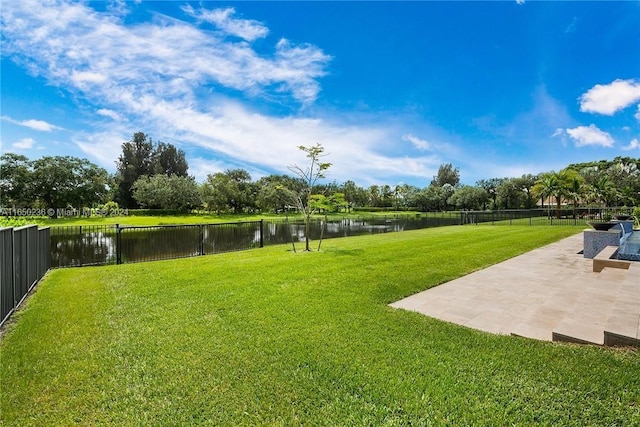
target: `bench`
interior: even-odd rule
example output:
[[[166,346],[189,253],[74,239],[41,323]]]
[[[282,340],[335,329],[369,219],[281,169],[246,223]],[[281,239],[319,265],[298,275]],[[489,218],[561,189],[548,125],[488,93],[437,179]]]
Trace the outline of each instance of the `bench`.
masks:
[[[615,246],[607,246],[599,252],[593,259],[593,272],[600,272],[606,267],[616,268],[623,269],[629,269],[631,261],[613,259],[610,257],[614,256],[619,247]]]

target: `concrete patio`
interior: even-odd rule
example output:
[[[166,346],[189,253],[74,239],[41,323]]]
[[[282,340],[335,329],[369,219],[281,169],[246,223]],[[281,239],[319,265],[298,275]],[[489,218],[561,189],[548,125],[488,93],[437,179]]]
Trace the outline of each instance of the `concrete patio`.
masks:
[[[393,303],[392,307],[415,311],[438,319],[497,334],[508,334],[549,341],[566,341],[604,345],[640,345],[640,263],[634,262],[628,270],[606,268],[600,273],[592,272],[592,260],[583,258],[578,252],[582,250],[583,238],[582,233],[524,254]]]

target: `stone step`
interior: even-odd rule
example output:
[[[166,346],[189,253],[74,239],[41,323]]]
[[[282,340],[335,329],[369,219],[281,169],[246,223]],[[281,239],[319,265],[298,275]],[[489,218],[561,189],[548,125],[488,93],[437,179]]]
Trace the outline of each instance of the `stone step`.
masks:
[[[640,347],[640,339],[638,333],[640,333],[640,328],[635,337],[629,336],[623,333],[623,334],[618,333],[610,331],[604,331],[604,345],[609,346],[623,346]]]
[[[552,331],[552,341],[569,342],[583,344],[604,345],[604,330],[602,326],[595,324],[578,322],[574,320],[565,320]]]
[[[545,341],[552,341],[552,336],[551,332],[547,329],[538,327],[528,324],[519,324],[512,329],[510,335],[518,337],[531,339]]]
[[[627,346],[640,347],[640,313],[634,314],[633,310],[621,302],[618,307],[613,310],[607,321],[603,322],[594,318],[584,318],[580,319],[570,318],[563,319],[553,330],[552,335],[552,341],[569,342],[573,343],[612,346]],[[537,338],[536,336],[528,335],[532,338]],[[637,304],[633,308],[638,309]]]
[[[612,308],[611,313],[605,325],[604,337],[605,345],[616,346],[631,346],[640,347],[640,284],[636,283],[624,282],[621,287],[618,299]]]
[[[628,269],[631,263],[630,261],[614,259],[613,256],[618,250],[618,246],[607,246],[599,252],[593,259],[592,264],[593,272],[602,272],[605,267],[620,269]]]
[[[632,263],[630,270],[619,270],[605,273],[608,275],[612,275],[619,284],[616,301],[612,307],[610,315],[605,325],[604,338],[605,345],[618,346],[629,346],[640,347],[640,282],[637,275],[638,263]]]

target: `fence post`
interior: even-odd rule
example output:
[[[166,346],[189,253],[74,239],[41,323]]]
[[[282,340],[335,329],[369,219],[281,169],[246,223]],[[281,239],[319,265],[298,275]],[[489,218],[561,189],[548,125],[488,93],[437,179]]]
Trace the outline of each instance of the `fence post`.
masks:
[[[263,248],[264,244],[264,221],[262,218],[260,221],[260,230],[259,234],[260,238],[260,248]]]
[[[204,239],[203,226],[201,223],[199,226],[198,224],[199,230],[199,251],[200,255],[204,255]]]
[[[116,226],[116,264],[118,265],[122,263],[121,256],[121,230],[118,223]]]
[[[82,225],[79,226],[80,244],[80,267],[84,266],[83,265],[83,249],[84,247],[82,235]]]

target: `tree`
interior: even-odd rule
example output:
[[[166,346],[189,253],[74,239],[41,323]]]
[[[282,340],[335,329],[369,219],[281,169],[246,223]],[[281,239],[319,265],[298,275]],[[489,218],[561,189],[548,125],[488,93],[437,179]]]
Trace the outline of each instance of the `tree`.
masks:
[[[255,206],[256,193],[254,184],[252,182],[250,174],[246,171],[241,169],[226,170],[232,190],[228,202],[234,213],[240,213],[246,210],[253,210]]]
[[[440,199],[439,204],[441,209],[446,210],[447,210],[449,205],[448,202],[449,198],[455,193],[455,188],[452,184],[448,183],[445,183],[441,188],[440,195]]]
[[[358,190],[358,188],[354,181],[349,180],[345,181],[341,187],[341,191],[344,195],[347,206],[347,211],[350,212],[356,202]]]
[[[12,153],[5,153],[0,158],[0,206],[27,207],[33,203],[32,184],[32,163],[26,156]]]
[[[153,154],[153,160],[154,174],[163,174],[169,176],[173,175],[181,177],[188,177],[188,164],[185,158],[185,154],[183,150],[177,149],[174,145],[166,143],[159,142],[155,148]]]
[[[255,207],[256,192],[255,190],[256,186],[251,182],[251,178],[248,172],[242,169],[233,169],[207,176],[207,179],[203,185],[202,190],[203,200],[208,210],[214,210],[218,212],[229,211],[236,213],[242,212],[246,209]]]
[[[154,174],[153,148],[153,143],[150,137],[147,141],[147,135],[142,132],[135,132],[133,136],[132,140],[122,144],[122,153],[119,157],[117,162],[118,188],[118,202],[122,207],[131,208],[135,208],[139,206],[133,197],[132,190],[133,183],[141,177],[145,175],[150,176]]]
[[[611,165],[606,169],[605,173],[609,178],[615,191],[611,192],[611,202],[617,206],[624,204],[634,205],[636,201],[640,202],[639,198],[640,194],[640,160],[636,159],[623,158],[617,157]]]
[[[338,212],[343,208],[347,208],[348,204],[343,193],[336,192],[328,197],[323,194],[317,194],[311,195],[310,205],[314,208],[325,213],[325,221],[322,227],[318,247],[318,251],[320,250],[325,228],[328,221],[327,218],[327,213]]]
[[[573,218],[576,219],[576,210],[578,202],[583,196],[585,192],[584,178],[581,177],[577,171],[571,169],[567,169],[567,183],[568,183],[566,195],[572,200],[573,210]]]
[[[414,199],[415,207],[423,211],[436,211],[444,209],[447,200],[453,192],[445,197],[444,187],[439,187],[430,185],[427,188],[423,189],[416,194]],[[454,188],[448,184],[447,186],[448,190]]]
[[[421,190],[418,187],[406,184],[403,184],[403,188],[402,192],[403,198],[403,203],[405,207],[409,208],[413,208],[418,207],[417,198]]]
[[[374,207],[379,207],[381,202],[380,203],[381,198],[380,193],[380,187],[377,185],[371,185],[368,189],[368,198],[369,206]]]
[[[227,211],[229,208],[227,204],[227,194],[226,196],[228,178],[224,173],[219,172],[214,174],[209,174],[201,187],[201,195],[205,209],[219,213]]]
[[[541,197],[541,204],[544,209],[545,204],[545,200],[549,200],[558,185],[557,178],[555,173],[545,173],[541,175],[532,189],[533,194],[537,197]],[[550,216],[550,201],[547,205],[548,209],[549,209],[548,216]]]
[[[533,188],[533,192],[536,196],[541,198],[542,206],[544,209],[544,203],[545,199],[549,199],[554,193],[556,188],[559,184],[555,173],[543,173],[539,178]],[[548,216],[550,216],[550,203],[548,203]]]
[[[408,193],[409,195],[410,187],[408,184],[398,184],[393,188],[395,206],[395,210],[398,211],[401,203],[403,207],[406,207],[406,200]]]
[[[289,208],[291,201],[295,199],[295,194],[300,190],[300,180],[291,177],[286,175],[270,175],[261,178],[255,183],[256,191],[256,204],[259,209],[263,211],[284,212]]]
[[[616,191],[615,188],[608,175],[601,175],[593,185],[593,189],[595,196],[596,201],[601,202],[605,208],[608,206],[609,202],[613,198]]]
[[[482,180],[476,181],[476,185],[482,188],[486,191],[488,196],[493,202],[491,208],[493,209],[497,209],[497,189],[503,180],[499,178],[491,178],[493,179]]]
[[[388,185],[384,185],[380,188],[381,202],[382,207],[391,207],[393,204],[394,196],[394,192],[390,186]]]
[[[201,206],[202,202],[200,196],[198,186],[192,177],[185,177],[173,175],[169,176],[161,174],[152,176],[142,176],[132,185],[133,197],[141,207],[150,208],[176,210],[186,212],[197,207]]]
[[[303,168],[297,165],[287,167],[300,178],[303,184],[301,191],[296,194],[295,203],[299,211],[303,214],[305,222],[305,250],[310,251],[309,239],[311,218],[317,212],[317,208],[311,202],[313,193],[318,181],[325,178],[327,170],[331,167],[331,163],[326,162],[322,162],[322,158],[326,157],[323,146],[319,143],[311,147],[301,146],[297,147],[305,153],[309,163],[307,167]]]
[[[469,186],[464,185],[455,190],[454,195],[451,195],[448,201],[449,204],[460,210],[477,210],[481,209],[488,199],[488,196],[485,190],[479,187]]]
[[[555,198],[557,209],[557,217],[560,218],[561,214],[561,204],[563,199],[569,195],[570,179],[571,174],[567,169],[557,172],[552,171],[542,174],[532,189],[535,194],[543,199],[548,198]]]
[[[441,187],[446,184],[449,184],[454,187],[458,185],[460,181],[460,177],[459,168],[455,167],[455,169],[451,163],[440,164],[437,175],[433,177],[430,185],[433,186]]]
[[[38,199],[48,208],[57,209],[65,209],[69,207],[81,208],[88,207],[104,202],[108,191],[107,185],[108,179],[108,173],[103,169],[85,159],[81,159],[69,156],[58,156],[52,157],[46,156],[33,162],[33,190]]]
[[[499,185],[496,190],[498,205],[501,205],[503,209],[515,209],[520,206],[521,196],[523,196],[521,189],[513,178],[504,178]]]
[[[525,193],[526,197],[524,205],[524,209],[533,209],[534,205],[532,189],[537,179],[536,175],[526,174],[519,178],[515,178],[514,182],[517,187],[518,188]]]
[[[598,201],[608,205],[616,203],[622,203],[632,205],[640,205],[640,158],[624,157],[617,157],[612,160],[603,160],[569,165],[567,168],[577,170],[584,179],[586,187],[598,193]],[[611,188],[605,190],[599,181],[606,176]],[[604,200],[600,199],[604,195]]]
[[[122,153],[117,160],[117,177],[118,183],[117,200],[122,207],[135,208],[139,206],[133,195],[132,185],[142,176],[152,176],[158,174],[169,176],[173,175],[181,177],[188,177],[188,165],[183,151],[178,149],[174,145],[161,142],[155,146],[151,138],[142,132],[137,132],[133,134],[132,140],[122,144]]]

